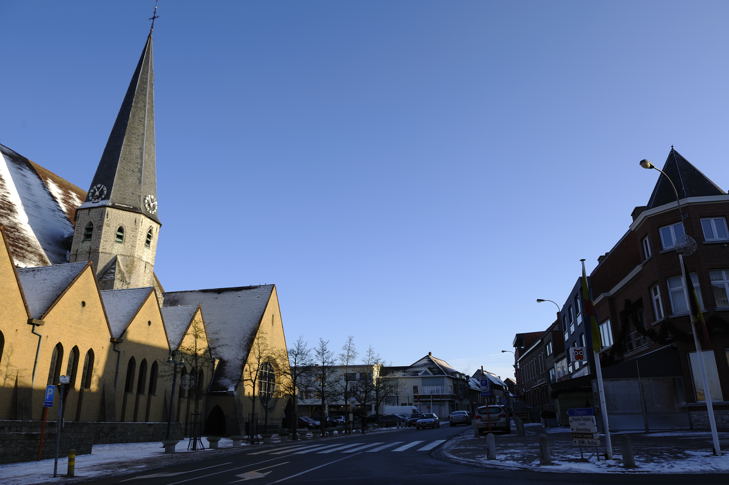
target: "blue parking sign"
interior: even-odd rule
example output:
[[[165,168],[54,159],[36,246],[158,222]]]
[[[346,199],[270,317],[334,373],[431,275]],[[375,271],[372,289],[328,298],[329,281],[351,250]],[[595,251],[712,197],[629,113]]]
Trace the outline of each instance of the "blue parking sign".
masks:
[[[52,385],[48,385],[45,392],[45,395],[43,407],[53,407],[56,386]]]

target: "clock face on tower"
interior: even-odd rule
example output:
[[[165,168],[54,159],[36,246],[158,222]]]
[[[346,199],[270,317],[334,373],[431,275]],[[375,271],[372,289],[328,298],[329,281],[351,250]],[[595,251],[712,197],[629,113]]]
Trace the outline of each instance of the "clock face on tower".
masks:
[[[157,210],[158,203],[153,195],[147,195],[144,199],[144,205],[146,210],[151,214],[155,214]]]
[[[107,193],[107,189],[105,185],[101,184],[96,184],[89,190],[88,199],[93,202],[97,202],[105,197]]]

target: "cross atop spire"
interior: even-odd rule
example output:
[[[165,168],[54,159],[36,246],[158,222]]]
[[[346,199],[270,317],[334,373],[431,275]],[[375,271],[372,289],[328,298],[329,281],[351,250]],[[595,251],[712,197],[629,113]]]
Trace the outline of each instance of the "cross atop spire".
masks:
[[[158,4],[159,0],[155,0],[155,5],[153,11],[153,15],[148,19],[151,21],[150,30],[150,34],[154,31],[155,20],[160,17],[157,14]]]

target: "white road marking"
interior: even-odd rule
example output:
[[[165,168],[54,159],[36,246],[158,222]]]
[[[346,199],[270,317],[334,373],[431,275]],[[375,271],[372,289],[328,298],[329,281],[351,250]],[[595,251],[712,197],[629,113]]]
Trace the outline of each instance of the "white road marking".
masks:
[[[233,462],[227,462],[219,464],[196,469],[176,472],[163,472],[144,475],[137,476],[120,481],[120,483],[130,481],[142,479],[153,478],[162,478],[171,477],[188,473],[191,473],[217,467],[231,464]]]
[[[301,444],[296,444],[298,445],[289,446],[281,448],[266,449],[258,451],[251,453],[248,454],[250,455],[256,455],[269,453],[275,451],[291,450],[301,448],[305,445]]]
[[[394,442],[385,444],[369,450],[367,450],[368,453],[372,453],[381,451],[390,447],[403,443],[402,441],[396,441]]]
[[[375,443],[371,443],[344,451],[344,453],[354,453],[371,447],[373,446],[380,445],[384,442],[373,442]]]
[[[293,449],[279,450],[275,450],[275,449],[270,452],[271,455],[278,455],[297,451],[301,451],[306,450],[320,446],[321,445],[309,445],[311,446],[300,447]]]
[[[245,472],[241,474],[235,475],[241,479],[228,483],[235,483],[262,478],[264,478],[273,471],[271,470],[264,472],[262,471],[264,470],[284,465],[290,462],[283,462],[276,464],[267,466],[256,470]]]
[[[442,440],[436,440],[418,449],[417,451],[428,451],[433,449],[446,441],[447,440],[440,439]]]
[[[258,462],[244,465],[224,470],[218,472],[210,473],[206,475],[198,476],[183,480],[168,483],[167,485],[177,485],[179,484],[197,480],[224,473],[228,473],[232,471],[240,470],[258,465],[269,462],[282,459],[277,457],[268,459]]]
[[[344,445],[339,447],[321,451],[317,452],[319,454],[325,454],[332,453],[336,451],[339,451],[357,446],[364,444],[362,443],[350,443],[352,444]]]
[[[401,452],[418,445],[418,444],[423,443],[423,440],[418,440],[414,441],[399,447],[391,451],[396,452]]]
[[[301,450],[294,453],[292,454],[306,454],[308,453],[335,447],[341,446],[341,443],[337,444],[321,445],[313,448]]]
[[[338,459],[303,471],[278,480],[272,483],[274,484],[282,482],[305,474],[338,462],[351,458],[358,455],[351,454],[353,455],[347,455],[343,457]]]

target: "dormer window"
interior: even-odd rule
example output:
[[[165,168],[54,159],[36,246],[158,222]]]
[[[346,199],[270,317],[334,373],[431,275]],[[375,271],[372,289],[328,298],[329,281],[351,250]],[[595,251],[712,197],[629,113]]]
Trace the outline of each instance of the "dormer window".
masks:
[[[145,243],[145,247],[151,247],[152,240],[153,236],[153,229],[150,227],[148,230],[146,237]]]
[[[92,222],[88,222],[84,229],[83,236],[83,241],[89,241],[92,239],[93,231],[93,224]]]
[[[119,226],[116,232],[115,241],[115,242],[119,243],[123,243],[124,241],[124,228],[123,226]]]

